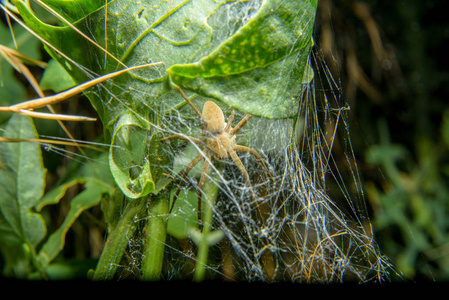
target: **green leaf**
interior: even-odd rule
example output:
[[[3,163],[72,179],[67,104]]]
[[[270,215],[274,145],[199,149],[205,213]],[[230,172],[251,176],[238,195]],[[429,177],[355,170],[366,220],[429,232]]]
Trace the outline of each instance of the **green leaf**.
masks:
[[[41,261],[42,266],[47,266],[59,253],[63,249],[65,242],[65,236],[68,230],[81,213],[87,209],[99,204],[104,194],[109,194],[111,191],[111,187],[97,180],[91,179],[85,183],[85,189],[79,194],[71,200],[69,211],[60,227],[50,235],[48,239],[43,246],[39,253],[39,257]]]
[[[41,80],[39,84],[42,90],[51,90],[57,93],[65,90],[70,88],[76,85],[76,84],[67,72],[56,60],[52,59],[48,64],[47,68],[45,70]]]
[[[22,142],[17,143],[0,143],[0,157],[2,166],[0,169],[0,196],[0,246],[4,255],[11,255],[11,251],[18,251],[24,244],[33,253],[37,246],[42,240],[46,234],[46,226],[42,216],[33,210],[36,205],[43,194],[45,186],[45,170],[42,162],[40,145],[36,143]],[[17,114],[11,117],[6,126],[4,137],[22,139],[31,139],[38,137],[31,119]],[[20,262],[11,260],[7,264],[16,264]]]
[[[59,201],[66,193],[66,192],[69,188],[78,184],[80,184],[80,180],[78,179],[74,179],[74,180],[58,185],[58,186],[47,193],[36,203],[35,208],[39,213],[45,206],[59,203]]]
[[[149,137],[150,128],[149,123],[143,122],[132,113],[124,113],[120,118],[114,129],[113,137],[109,160],[111,171],[117,183],[123,192],[127,197],[135,199],[146,195],[153,191],[155,187],[150,170],[150,163],[147,158],[150,138]]]
[[[211,53],[195,63],[171,66],[167,71],[175,84],[204,95],[218,99],[239,110],[268,118],[285,118],[296,114],[296,110],[291,108],[297,106],[299,99],[296,95],[306,69],[307,61],[312,43],[312,33],[316,8],[308,1],[281,1],[271,0],[264,2],[255,16],[232,36],[220,45]]]
[[[76,21],[83,18],[87,15],[100,8],[105,5],[107,1],[103,0],[88,0],[90,1],[82,0],[69,0],[71,1],[63,0],[45,0],[41,2],[45,3],[53,9],[59,14],[63,17],[70,22]]]
[[[100,154],[93,159],[82,164],[74,161],[69,167],[69,176],[60,182],[57,187],[47,193],[35,206],[37,211],[48,205],[59,203],[59,201],[66,193],[68,189],[78,184],[83,185],[84,190],[71,200],[70,208],[63,222],[48,238],[43,245],[39,252],[40,263],[42,267],[47,267],[56,257],[64,247],[66,234],[69,229],[82,212],[90,208],[99,204],[104,197],[110,197],[114,192],[116,188],[114,181],[109,171],[107,163],[108,158],[106,154]]]
[[[108,163],[108,157],[106,153],[90,157],[93,159],[80,164],[78,161],[72,161],[68,166],[67,177],[61,177],[55,188],[47,192],[38,202],[35,206],[35,208],[39,213],[45,206],[59,203],[59,201],[66,193],[69,188],[79,184],[90,184],[93,182],[102,186],[109,186],[109,191],[112,192],[115,187],[115,182],[110,171]]]
[[[183,1],[171,2],[149,1],[142,3],[115,0],[92,12],[86,8],[91,13],[73,24],[87,34],[94,34],[93,39],[97,41],[113,55],[128,65],[136,65],[151,62],[162,62],[169,71],[172,81],[202,94],[219,100],[242,111],[271,118],[281,118],[290,116],[296,112],[294,108],[298,103],[298,97],[312,41],[312,32],[316,9],[316,1],[284,1],[276,0],[264,1],[252,19],[244,25],[240,22],[226,27],[229,17],[227,13],[230,7],[245,8],[246,3],[237,1]],[[161,67],[132,73],[131,77],[124,75],[118,82],[128,81],[129,93],[120,92],[122,99],[118,102],[101,93],[91,94],[91,100],[106,125],[115,120],[121,109],[132,109],[142,116],[147,115],[149,106],[160,100],[164,102],[179,101],[165,93],[170,89],[165,83],[167,73]],[[24,5],[17,5],[27,24],[78,64],[99,74],[113,72],[119,65],[115,60],[67,26],[59,27],[46,25],[34,17]],[[85,72],[49,48],[50,54],[67,68],[73,78],[79,83],[87,79]],[[87,6],[88,1],[76,1],[79,6]],[[141,95],[141,90],[147,90],[149,95]],[[235,32],[233,26],[241,27]],[[100,28],[107,23],[107,29]],[[106,9],[108,13],[105,21]]]

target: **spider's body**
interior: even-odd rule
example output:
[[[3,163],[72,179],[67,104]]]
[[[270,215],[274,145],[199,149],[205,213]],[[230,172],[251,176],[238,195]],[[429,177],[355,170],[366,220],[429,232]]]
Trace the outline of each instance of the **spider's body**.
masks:
[[[203,124],[202,139],[181,135],[174,135],[160,140],[167,141],[173,139],[179,139],[192,142],[203,148],[203,151],[196,156],[186,167],[181,173],[182,180],[175,194],[170,211],[171,211],[178,196],[183,183],[191,169],[204,157],[205,161],[200,180],[198,184],[198,219],[201,220],[201,191],[206,179],[211,159],[224,159],[230,157],[234,162],[241,172],[250,188],[253,198],[255,197],[247,171],[235,151],[244,152],[248,152],[255,156],[265,169],[271,178],[271,176],[262,159],[258,153],[254,149],[235,144],[236,139],[235,135],[246,123],[251,116],[248,113],[235,127],[231,127],[235,112],[233,110],[226,124],[223,112],[218,105],[211,101],[208,101],[204,104],[202,114],[199,111],[181,89],[177,89],[194,110],[200,118]]]
[[[228,125],[224,121],[224,115],[222,111],[218,106],[218,105],[211,101],[208,101],[203,105],[202,120],[204,127],[202,134],[205,139],[207,150],[212,154],[215,159],[223,159],[229,156],[230,152],[234,150],[235,142],[235,135],[231,135],[230,132],[232,119],[228,120]]]

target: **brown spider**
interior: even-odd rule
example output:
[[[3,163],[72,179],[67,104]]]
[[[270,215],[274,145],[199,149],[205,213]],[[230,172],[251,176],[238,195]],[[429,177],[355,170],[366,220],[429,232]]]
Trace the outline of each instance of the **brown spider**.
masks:
[[[266,171],[272,181],[272,177],[261,157],[254,149],[240,145],[235,144],[235,135],[246,123],[252,117],[248,113],[235,127],[231,127],[235,112],[232,111],[227,123],[225,123],[223,112],[218,105],[212,101],[208,101],[204,104],[202,114],[180,88],[177,89],[192,108],[201,120],[203,124],[202,139],[179,134],[170,136],[159,140],[163,142],[175,139],[180,139],[185,141],[192,142],[203,147],[202,152],[197,155],[179,174],[181,174],[181,181],[175,193],[170,210],[171,212],[177,199],[183,184],[189,172],[205,157],[205,161],[198,186],[198,219],[201,224],[201,197],[202,191],[207,175],[211,158],[216,159],[223,159],[230,156],[241,172],[250,188],[253,199],[256,199],[247,171],[235,151],[244,152],[248,152],[256,157]]]

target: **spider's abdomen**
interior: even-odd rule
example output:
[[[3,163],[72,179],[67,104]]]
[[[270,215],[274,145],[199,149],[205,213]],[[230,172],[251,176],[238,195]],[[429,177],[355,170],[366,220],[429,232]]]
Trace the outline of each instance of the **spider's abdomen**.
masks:
[[[213,134],[221,133],[223,130],[225,126],[224,115],[222,111],[218,105],[211,101],[208,101],[204,104],[203,109],[202,116],[202,120],[206,127],[205,129],[209,132]]]

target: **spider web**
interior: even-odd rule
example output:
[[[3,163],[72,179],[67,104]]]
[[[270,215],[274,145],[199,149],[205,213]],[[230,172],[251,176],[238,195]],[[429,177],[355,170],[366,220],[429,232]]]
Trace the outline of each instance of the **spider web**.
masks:
[[[170,218],[169,227],[164,260],[163,279],[183,279],[193,277],[199,261],[206,268],[207,278],[220,278],[228,280],[267,281],[328,282],[356,281],[361,282],[387,280],[391,265],[378,249],[374,241],[350,139],[348,118],[349,108],[340,97],[338,79],[328,69],[316,46],[310,56],[310,63],[314,71],[314,79],[307,85],[298,84],[299,106],[290,108],[298,111],[298,119],[269,120],[253,116],[237,135],[236,143],[255,149],[262,157],[274,179],[271,183],[266,173],[250,154],[238,153],[250,177],[253,187],[258,197],[256,201],[251,197],[251,192],[239,170],[230,159],[211,161],[211,171],[207,176],[207,186],[203,192],[203,209],[211,208],[213,216],[207,250],[208,258],[205,263],[197,259],[201,240],[196,218],[197,186],[202,167],[201,163],[191,171]],[[153,117],[148,121],[151,128],[163,136],[182,133],[188,136],[200,137],[201,123],[189,105],[180,105],[168,110],[158,106],[150,107]],[[148,218],[137,219],[138,229],[129,241],[128,258],[120,268],[120,278],[139,277],[145,241],[144,224]],[[192,143],[173,141],[164,148],[172,164],[162,166],[164,173],[179,181],[179,173],[201,150]],[[260,5],[260,1],[246,1],[236,5],[226,6],[227,26],[231,34],[252,17]],[[201,110],[204,102],[211,99],[188,93],[196,107]],[[175,222],[181,223],[185,228],[185,235],[176,236]],[[227,118],[232,110],[219,103]],[[236,112],[234,126],[245,114]],[[173,90],[173,97],[182,98]],[[227,36],[218,36],[217,39],[225,40]],[[177,187],[173,186],[172,195]]]
[[[270,120],[252,117],[237,136],[237,142],[256,149],[263,158],[275,181],[271,183],[266,173],[250,154],[239,154],[258,196],[257,203],[252,200],[250,189],[232,160],[211,161],[212,170],[207,177],[209,182],[218,187],[217,197],[212,205],[213,217],[212,231],[224,233],[220,243],[210,246],[207,268],[211,278],[226,278],[232,280],[260,280],[264,281],[283,280],[303,282],[383,281],[387,279],[390,266],[386,258],[381,255],[374,242],[354,159],[351,149],[347,119],[348,107],[338,100],[338,86],[330,86],[336,83],[317,51],[311,54],[317,75],[314,81],[301,89],[302,99],[297,120]],[[190,200],[180,198],[176,201],[185,201],[191,208],[174,209],[172,213],[177,218],[189,220],[196,205],[196,191],[202,167],[201,163],[190,175],[183,195]],[[191,143],[182,142],[172,145],[169,151],[175,162],[174,168],[170,170],[174,176],[202,150]],[[190,247],[184,249],[169,244],[168,251],[179,263],[178,269],[173,266],[166,278],[177,278],[186,258],[196,261],[194,236],[190,236]],[[191,114],[191,122],[185,121],[190,112],[183,112],[173,117],[176,121],[163,124],[180,124],[177,129],[166,129],[172,134],[182,132],[187,135],[199,137],[201,123]],[[332,146],[347,147],[338,158],[332,154]],[[324,76],[327,87],[318,87],[318,80]],[[204,100],[197,96],[195,103],[200,107]],[[243,114],[236,114],[234,125],[242,118]],[[257,208],[263,213],[260,218]],[[225,256],[232,256],[231,262]]]
[[[374,241],[350,140],[347,120],[349,108],[340,98],[338,93],[339,87],[316,49],[311,55],[314,66],[316,77],[309,85],[300,88],[301,100],[297,120],[269,120],[253,116],[237,135],[236,143],[253,148],[262,156],[274,179],[274,184],[251,154],[238,153],[249,175],[252,185],[258,195],[257,204],[253,201],[250,190],[239,170],[230,158],[218,161],[212,160],[210,170],[207,176],[207,184],[217,187],[216,198],[209,205],[212,209],[214,219],[210,229],[222,237],[216,242],[211,242],[207,249],[208,259],[205,265],[208,278],[219,278],[228,280],[263,281],[334,282],[353,281],[362,282],[387,280],[391,266],[386,258],[381,254]],[[174,218],[191,225],[186,236],[179,239],[169,236],[166,246],[166,264],[164,268],[164,279],[183,279],[193,277],[198,263],[199,240],[196,219],[197,185],[201,175],[202,165],[201,161],[190,173],[173,210],[169,226]],[[200,137],[202,124],[189,106],[174,110],[158,124],[151,124],[166,136],[181,133],[189,136]],[[181,141],[172,141],[166,149],[173,162],[165,171],[180,182],[179,173],[202,149],[192,143]],[[133,253],[141,253],[145,239],[138,233],[130,243]],[[193,101],[201,111],[203,103],[209,99],[194,94]],[[337,143],[342,152],[336,158],[332,152]],[[237,112],[234,121],[234,125],[245,115]],[[203,210],[209,200],[203,190]],[[231,111],[223,107],[226,119]],[[258,208],[262,213],[262,219],[257,212]],[[172,195],[177,188],[173,186]],[[134,259],[132,265],[138,264]]]

